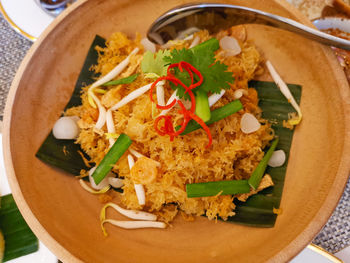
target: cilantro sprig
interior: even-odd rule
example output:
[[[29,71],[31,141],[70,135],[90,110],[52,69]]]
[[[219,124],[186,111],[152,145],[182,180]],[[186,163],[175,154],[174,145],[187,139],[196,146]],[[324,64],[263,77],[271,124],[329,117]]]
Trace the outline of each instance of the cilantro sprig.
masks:
[[[156,54],[153,53],[149,51],[146,52],[141,63],[141,67],[142,71],[150,76],[158,77],[167,75],[167,65],[166,67],[167,62],[164,61],[164,57],[170,55],[170,50],[159,50]]]
[[[171,50],[161,50],[154,54],[148,51],[145,54],[141,66],[142,71],[146,74],[146,77],[151,77],[155,78],[167,75],[167,69],[170,64],[178,63],[184,61],[190,64],[200,72],[203,78],[203,83],[199,86],[192,90],[196,97],[196,113],[204,122],[210,120],[210,110],[208,100],[208,93],[220,93],[222,89],[229,89],[234,80],[232,73],[227,71],[227,66],[219,61],[216,60],[215,55],[215,51],[219,49],[219,42],[216,38],[212,38],[190,49]],[[181,80],[188,87],[191,83],[191,79],[189,75],[186,71],[181,72],[178,68],[174,68],[173,76]],[[185,88],[171,84],[172,89],[177,90],[177,96],[181,98],[185,96],[186,99],[189,99],[189,95],[185,95]],[[199,81],[198,76],[194,75],[194,82]]]
[[[203,77],[203,84],[193,90],[195,93],[200,90],[205,92],[218,93],[223,89],[229,89],[231,84],[234,82],[234,78],[231,72],[227,72],[227,66],[219,61],[216,61],[215,56],[215,52],[219,47],[219,40],[212,38],[198,45],[191,49],[172,50],[169,56],[166,56],[162,59],[169,64],[178,63],[182,61],[188,62],[200,71]],[[180,72],[179,69],[175,69],[174,75],[181,80],[186,85],[190,85],[191,80],[187,72]],[[179,87],[172,87],[178,90],[177,94],[181,99],[184,94],[184,89]]]

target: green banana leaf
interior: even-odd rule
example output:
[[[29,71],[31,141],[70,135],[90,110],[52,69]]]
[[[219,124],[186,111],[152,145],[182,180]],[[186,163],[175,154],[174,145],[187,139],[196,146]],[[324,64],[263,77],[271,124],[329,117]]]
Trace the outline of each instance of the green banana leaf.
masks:
[[[264,190],[257,194],[252,196],[245,202],[235,201],[237,206],[236,211],[236,215],[228,219],[227,222],[237,223],[250,226],[261,227],[273,227],[275,223],[277,216],[273,211],[273,208],[279,209],[280,205],[288,161],[294,130],[283,127],[283,120],[288,120],[288,113],[295,112],[294,108],[289,104],[287,100],[282,94],[276,84],[271,82],[255,81],[250,81],[248,86],[257,89],[259,100],[259,105],[263,112],[262,117],[271,121],[271,123],[276,135],[279,137],[279,142],[276,149],[282,149],[286,154],[286,161],[283,166],[274,168],[268,166],[265,173],[268,173],[273,178],[274,186]],[[301,92],[301,85],[287,84],[290,90],[299,105],[300,104]]]
[[[276,220],[277,215],[273,213],[273,208],[279,208],[287,165],[287,161],[282,167],[274,168],[268,167],[266,172],[270,174],[274,181],[275,185],[251,197],[245,202],[235,201],[237,206],[235,216],[228,219],[227,222],[236,223],[259,227],[273,227]],[[288,160],[293,134],[293,131],[282,126],[283,120],[288,120],[288,113],[293,112],[293,109],[274,83],[270,82],[252,81],[248,85],[257,89],[259,98],[259,105],[263,111],[263,117],[274,122],[273,127],[280,140],[277,148],[285,151]],[[72,141],[57,140],[50,134],[40,148],[36,156],[43,161],[49,164],[66,171],[75,175],[79,175],[80,169],[86,169],[86,167],[77,151],[81,148]],[[74,91],[73,96],[66,108],[80,104],[80,97],[81,89],[84,85],[92,83],[94,78],[93,72],[89,71],[90,66],[97,63],[97,53],[94,48],[97,45],[104,46],[104,39],[97,36],[92,44],[88,54]],[[289,84],[291,91],[298,103],[300,102],[301,92],[301,86],[297,85]],[[63,150],[64,145],[69,152],[69,156],[64,155]]]
[[[78,151],[84,153],[79,145],[74,143],[74,140],[59,140],[55,138],[51,131],[36,154],[36,157],[40,159],[44,162],[74,175],[79,175],[81,169],[88,169]],[[93,83],[96,76],[95,76],[94,72],[89,70],[92,65],[97,64],[98,54],[95,48],[96,45],[101,46],[105,46],[105,41],[102,37],[96,36],[91,46],[90,47],[85,61],[77,81],[72,96],[65,109],[81,105],[81,99],[80,99],[82,88],[83,87]],[[87,155],[84,156],[88,159]]]
[[[5,242],[5,249],[3,261],[6,261],[29,254],[38,251],[38,240],[26,223],[21,215],[11,194],[1,197],[0,222],[0,228],[4,236]]]

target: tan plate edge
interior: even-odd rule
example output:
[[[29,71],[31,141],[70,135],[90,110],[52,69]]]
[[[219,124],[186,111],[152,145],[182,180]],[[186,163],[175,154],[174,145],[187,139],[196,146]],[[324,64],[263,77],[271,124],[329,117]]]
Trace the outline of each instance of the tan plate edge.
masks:
[[[341,197],[346,185],[350,170],[350,159],[345,160],[343,159],[339,166],[337,173],[341,174],[334,183],[333,187],[319,211],[315,216],[314,219],[319,224],[311,224],[291,243],[287,246],[283,252],[284,256],[280,252],[269,260],[272,262],[281,262],[281,260],[286,260],[285,255],[289,261],[304,249],[321,230],[331,216]],[[349,83],[347,82],[345,74],[340,74],[344,71],[335,71],[334,69],[339,67],[339,65],[331,48],[315,43],[315,46],[320,47],[328,58],[334,72],[333,73],[337,79],[342,79],[344,83],[348,84],[340,86],[341,93],[340,91],[344,110],[344,115],[346,119],[345,128],[345,134],[343,152],[342,156],[350,156],[350,94]],[[298,20],[305,25],[316,28],[298,9],[286,1],[280,0],[275,1],[284,8],[288,10],[292,10],[291,12],[296,15]],[[337,194],[335,190],[340,188],[343,190]],[[330,212],[327,212],[327,208],[331,207]],[[283,194],[282,196],[282,203],[283,201]]]
[[[18,183],[12,163],[12,159],[10,143],[10,122],[12,114],[12,105],[15,99],[20,80],[19,76],[21,76],[37,49],[43,40],[53,29],[60,22],[73,10],[89,0],[80,0],[71,5],[71,6],[62,12],[60,16],[55,19],[44,31],[31,47],[21,63],[19,68],[11,85],[6,102],[4,113],[3,127],[3,149],[5,168],[10,187],[17,205],[21,213],[33,232],[50,250],[54,252],[57,257],[64,262],[82,263],[84,262],[73,255],[67,250],[51,236],[35,217],[25,199]]]
[[[2,13],[4,17],[11,26],[15,31],[21,34],[27,38],[32,41],[35,41],[37,38],[29,34],[19,27],[9,16],[3,6],[0,0],[0,12]]]
[[[346,186],[347,180],[349,178],[350,166],[350,159],[344,160],[344,157],[339,165],[337,172],[339,175],[333,184],[333,186],[319,211],[315,216],[313,221],[318,223],[309,224],[309,226],[295,239],[289,245],[282,253],[289,255],[288,260],[290,260],[303,250],[302,249],[306,247],[322,229],[331,216],[340,200]],[[339,87],[343,105],[344,105],[344,115],[346,119],[345,128],[345,136],[342,156],[350,156],[350,92],[349,85],[343,85]],[[329,60],[333,70],[339,66],[337,61],[331,58],[335,56],[329,47],[323,47],[319,44],[315,43],[315,45],[319,45],[323,50],[326,56],[330,58]],[[282,259],[281,252],[272,259],[273,262],[278,262]],[[341,74],[334,72],[332,73],[339,79],[346,79],[345,74]],[[342,191],[337,191],[342,188]],[[282,196],[282,202],[283,200],[283,194]],[[302,246],[298,245],[302,244]]]

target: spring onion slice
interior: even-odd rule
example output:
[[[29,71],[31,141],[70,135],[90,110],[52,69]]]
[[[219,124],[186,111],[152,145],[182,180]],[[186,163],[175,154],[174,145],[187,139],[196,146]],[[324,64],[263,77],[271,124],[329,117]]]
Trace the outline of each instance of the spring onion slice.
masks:
[[[130,146],[132,142],[130,138],[125,134],[121,134],[105,156],[92,175],[92,177],[97,185],[100,183],[111,170],[113,166]]]
[[[186,187],[187,197],[191,198],[195,197],[199,197],[214,196],[219,194],[222,195],[230,195],[246,193],[250,193],[250,187],[247,180],[231,180],[229,181],[220,181],[201,183],[187,184]]]
[[[266,61],[266,65],[274,81],[279,88],[282,94],[285,96],[288,101],[294,108],[297,112],[298,113],[298,117],[297,118],[293,118],[288,120],[288,123],[292,125],[296,125],[300,123],[302,116],[301,110],[299,106],[295,100],[287,85],[286,84],[279,75],[275,69],[272,65],[270,61]]]
[[[136,79],[139,75],[140,74],[136,74],[123,78],[111,81],[109,81],[103,84],[102,86],[108,86],[124,84],[129,84],[136,80]]]
[[[277,137],[272,143],[271,146],[252,174],[248,181],[249,185],[255,190],[257,189],[263,176],[269,161],[273,153],[274,152],[279,140]]]
[[[106,218],[106,210],[109,206],[110,207],[114,209],[121,214],[129,218],[137,220],[154,221],[157,219],[157,216],[153,214],[146,212],[142,211],[132,210],[125,209],[114,203],[110,203],[112,202],[108,203],[102,208],[100,215],[100,220],[101,222],[105,220]]]
[[[195,114],[199,117],[205,122],[209,121],[211,116],[211,114],[209,102],[207,94],[207,92],[199,90],[196,93],[195,98],[196,96],[196,103]]]
[[[235,113],[243,108],[243,106],[239,100],[234,100],[236,101],[231,102],[220,108],[216,109],[211,112],[211,116],[210,120],[205,123],[208,125],[213,124],[213,123],[225,118]],[[181,134],[181,135],[185,135],[202,127],[196,122],[192,120],[188,123],[188,124],[185,130]],[[177,125],[176,130],[177,130],[181,127]]]

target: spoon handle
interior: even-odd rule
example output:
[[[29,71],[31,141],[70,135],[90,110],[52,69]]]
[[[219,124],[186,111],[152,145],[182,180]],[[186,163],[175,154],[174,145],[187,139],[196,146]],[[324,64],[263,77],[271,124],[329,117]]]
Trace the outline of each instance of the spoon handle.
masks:
[[[206,3],[197,3],[195,4],[183,5],[170,10],[158,18],[151,26],[148,32],[149,38],[157,42],[160,38],[167,41],[166,36],[171,35],[175,38],[173,31],[183,30],[184,24],[188,27],[198,26],[200,21],[204,21],[201,26],[202,29],[207,29],[212,32],[216,32],[226,27],[242,24],[262,24],[282,29],[296,33],[310,39],[330,46],[334,46],[343,49],[350,50],[350,41],[330,35],[307,26],[290,19],[273,14],[246,7],[226,4]],[[206,19],[192,18],[195,16],[206,16]],[[188,22],[190,21],[197,21],[195,22]],[[193,23],[192,25],[188,23]]]

